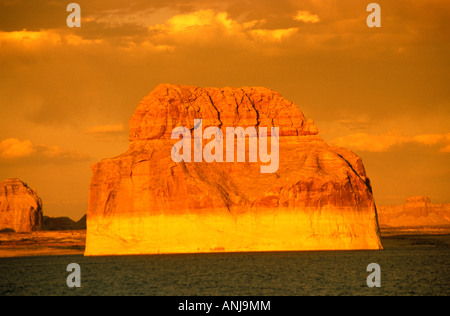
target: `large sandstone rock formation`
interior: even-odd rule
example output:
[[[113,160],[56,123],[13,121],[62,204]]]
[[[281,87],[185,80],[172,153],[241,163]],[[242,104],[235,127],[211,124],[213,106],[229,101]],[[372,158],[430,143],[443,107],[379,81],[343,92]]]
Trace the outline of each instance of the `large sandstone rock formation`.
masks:
[[[318,135],[318,131],[311,119],[307,121],[297,106],[274,91],[264,88],[212,88],[204,89],[187,86],[161,85],[142,100],[130,121],[130,149],[118,157],[101,161],[92,167],[93,177],[91,182],[87,224],[86,255],[144,254],[209,252],[326,250],[349,249],[381,249],[375,205],[370,183],[360,158],[346,149],[328,146]],[[228,127],[280,127],[279,168],[276,173],[264,174],[260,172],[261,163],[217,162],[173,162],[170,151],[177,141],[169,138],[174,127],[184,126],[192,130],[195,118],[203,119],[203,129],[209,126]]]
[[[30,188],[23,182],[17,179],[12,179],[0,182],[0,230],[13,230],[16,232],[29,232],[39,230],[41,230],[42,224],[42,203],[35,190]]]
[[[450,204],[432,204],[430,197],[420,196],[412,197],[407,199],[405,204],[401,205],[379,206],[379,223],[382,230],[387,233],[444,233],[446,234],[450,232]]]

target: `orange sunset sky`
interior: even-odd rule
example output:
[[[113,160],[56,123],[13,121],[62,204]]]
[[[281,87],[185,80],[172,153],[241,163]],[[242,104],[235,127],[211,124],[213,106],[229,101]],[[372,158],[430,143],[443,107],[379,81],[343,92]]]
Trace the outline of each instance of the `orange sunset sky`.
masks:
[[[77,220],[86,212],[92,163],[102,159],[117,156],[128,149],[128,121],[141,99],[160,83],[168,83],[215,87],[263,86],[275,90],[298,105],[307,118],[314,119],[322,137],[329,143],[349,148],[362,157],[373,186],[376,204],[401,204],[408,196],[429,195],[434,203],[449,203],[450,165],[450,0],[371,1],[353,0],[260,0],[256,1],[236,0],[183,1],[167,0],[88,0],[69,1],[47,0],[0,0],[0,181],[10,178],[19,178],[38,190],[44,202],[44,215],[67,216]],[[68,28],[66,7],[72,1],[81,5],[82,28]],[[381,6],[381,28],[368,28],[366,6],[375,1]]]

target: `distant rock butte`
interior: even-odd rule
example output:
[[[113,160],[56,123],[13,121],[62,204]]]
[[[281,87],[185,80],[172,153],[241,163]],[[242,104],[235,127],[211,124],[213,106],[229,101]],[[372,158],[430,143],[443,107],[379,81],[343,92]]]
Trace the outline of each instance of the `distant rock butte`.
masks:
[[[41,230],[42,226],[42,203],[35,190],[29,187],[23,182],[17,179],[11,179],[1,182],[0,183],[0,231],[14,230],[16,232],[29,232]]]
[[[432,204],[430,197],[420,196],[407,198],[405,205],[379,206],[379,224],[382,229],[397,228],[409,228],[417,231],[434,229],[435,231],[437,227],[446,228],[445,231],[450,231],[450,204]]]
[[[43,225],[42,230],[45,231],[53,231],[76,230],[85,230],[86,228],[86,215],[85,215],[77,222],[76,222],[71,219],[67,217],[52,217],[44,216],[43,219]]]
[[[318,135],[318,131],[312,120],[307,120],[297,106],[274,91],[264,88],[212,88],[204,89],[188,86],[160,85],[141,101],[130,121],[130,149],[118,157],[104,160],[92,166],[93,176],[91,183],[87,221],[86,256],[105,255],[220,252],[323,250],[366,249],[381,249],[376,209],[369,180],[366,175],[361,159],[352,152],[342,148],[328,146]],[[280,127],[280,160],[278,172],[271,174],[261,174],[260,163],[193,163],[174,163],[171,157],[171,149],[178,140],[170,139],[171,131],[178,126],[192,127],[195,118],[202,118],[204,130],[207,126],[232,127]]]

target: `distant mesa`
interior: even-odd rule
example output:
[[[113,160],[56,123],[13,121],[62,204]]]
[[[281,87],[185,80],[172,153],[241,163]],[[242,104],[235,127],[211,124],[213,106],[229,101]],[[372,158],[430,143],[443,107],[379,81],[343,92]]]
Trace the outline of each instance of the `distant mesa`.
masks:
[[[205,88],[164,84],[159,86],[141,101],[130,121],[130,146],[128,151],[118,157],[104,160],[93,165],[87,219],[86,256],[107,255],[218,252],[326,250],[362,249],[381,249],[376,209],[369,179],[366,174],[361,158],[346,149],[327,145],[318,135],[318,130],[312,120],[307,120],[298,107],[273,90],[253,87],[233,88]],[[195,119],[203,119],[203,128],[212,127],[279,127],[279,170],[275,173],[264,174],[259,171],[262,163],[236,162],[173,162],[171,155],[172,146],[179,141],[170,139],[173,128],[182,126],[192,130]]]
[[[86,215],[85,215],[77,222],[76,222],[71,219],[67,217],[52,217],[44,216],[43,219],[43,226],[42,230],[45,231],[54,231],[77,230],[85,230],[86,228]]]
[[[427,217],[433,210],[433,206],[429,197],[421,196],[415,196],[417,197],[413,197],[407,198],[405,205],[405,210],[411,215],[415,216],[416,218]]]
[[[450,204],[433,204],[430,198],[425,196],[409,197],[403,205],[380,206],[379,209],[379,223],[382,230],[387,232],[392,231],[407,233],[428,233],[450,233]]]
[[[42,202],[35,189],[30,188],[27,184],[18,179],[11,179],[0,182],[0,231],[5,232],[27,232],[38,231],[42,229]]]

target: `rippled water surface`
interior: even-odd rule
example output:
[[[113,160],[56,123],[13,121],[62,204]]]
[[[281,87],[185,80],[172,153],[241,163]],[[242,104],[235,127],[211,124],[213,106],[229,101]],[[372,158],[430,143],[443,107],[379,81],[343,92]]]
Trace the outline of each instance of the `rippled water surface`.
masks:
[[[395,249],[379,251],[307,252],[250,253],[176,255],[105,257],[61,256],[46,257],[0,258],[0,295],[180,295],[248,295],[252,296],[317,295],[450,295],[450,248],[437,248],[435,249]],[[66,284],[66,278],[70,273],[65,271],[69,263],[78,263],[81,268],[81,288],[69,289]],[[381,267],[381,288],[369,288],[366,283],[366,279],[369,274],[366,270],[368,263],[378,263]]]

